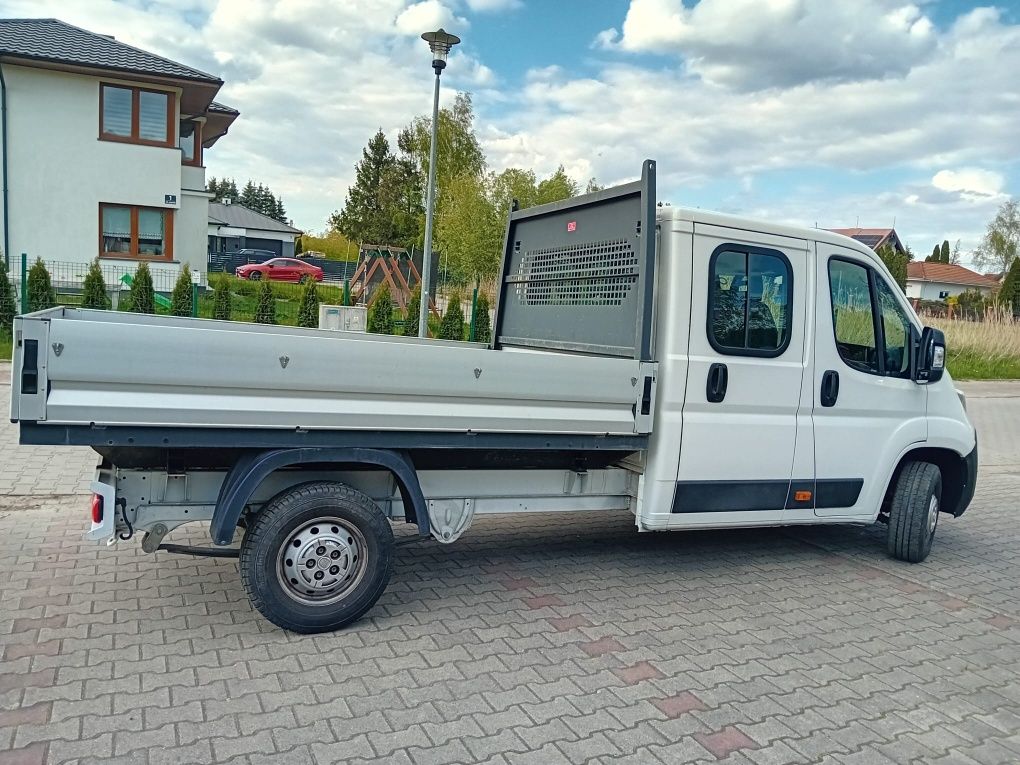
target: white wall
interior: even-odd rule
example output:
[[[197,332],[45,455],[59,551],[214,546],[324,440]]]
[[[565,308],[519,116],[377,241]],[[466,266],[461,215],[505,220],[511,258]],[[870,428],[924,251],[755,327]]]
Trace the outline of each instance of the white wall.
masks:
[[[908,279],[906,285],[906,297],[911,298],[916,298],[935,301],[945,299],[940,293],[944,291],[948,292],[948,296],[955,296],[961,294],[969,289],[976,289],[986,296],[991,295],[991,289],[986,287],[970,287],[963,285],[935,282],[931,282]]]
[[[179,149],[134,145],[99,140],[99,78],[7,65],[3,66],[7,85],[10,246],[13,261],[22,252],[51,261],[89,261],[99,253],[99,202],[130,204],[179,209],[183,203],[181,155]],[[189,221],[194,213],[189,213],[185,222],[178,215],[174,226],[174,259],[183,251],[191,257],[190,237],[198,236],[204,265],[205,224],[199,229]],[[164,198],[168,194],[176,196],[177,204],[166,205]]]

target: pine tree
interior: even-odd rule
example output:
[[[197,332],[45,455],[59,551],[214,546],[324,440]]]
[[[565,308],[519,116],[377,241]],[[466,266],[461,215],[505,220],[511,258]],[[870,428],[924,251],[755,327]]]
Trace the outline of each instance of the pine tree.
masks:
[[[412,292],[408,303],[405,321],[402,330],[403,336],[410,337],[417,337],[419,330],[420,311],[421,301],[421,287],[419,283]]]
[[[10,280],[5,257],[0,253],[0,337],[11,337],[13,321],[17,311],[14,292]]]
[[[355,168],[355,180],[349,189],[343,210],[330,216],[328,225],[352,241],[388,244],[392,238],[394,226],[392,212],[382,203],[384,178],[395,161],[384,133],[380,129],[363,150],[363,156]]]
[[[258,283],[260,284],[257,294],[257,303],[255,315],[255,321],[258,323],[269,324],[276,324],[276,303],[275,294],[271,283],[267,278]]]
[[[55,292],[52,285],[50,275],[42,259],[38,258],[29,271],[27,288],[28,300],[28,308],[30,312],[44,310],[54,307],[56,303]]]
[[[460,297],[459,293],[454,293],[449,298],[447,309],[441,321],[438,335],[440,339],[462,341],[464,334],[464,317],[460,302]]]
[[[317,328],[319,325],[319,299],[316,282],[310,279],[305,282],[302,292],[298,320],[298,327]]]
[[[475,342],[488,343],[491,341],[491,323],[489,313],[490,306],[488,296],[483,292],[479,292],[475,306]]]
[[[1014,259],[1004,279],[995,300],[1008,311],[1010,311],[1015,315],[1020,314],[1020,257]]]
[[[84,279],[83,290],[82,307],[90,309],[107,310],[111,307],[111,301],[107,292],[105,281],[97,257],[91,263]]]
[[[283,224],[287,224],[288,220],[287,213],[283,203],[282,196],[274,198],[274,211],[271,217]]]
[[[133,279],[131,291],[130,310],[137,313],[155,314],[155,292],[151,273],[147,262],[142,262],[137,268]]]
[[[186,264],[182,264],[180,272],[171,295],[171,315],[175,316],[188,317],[192,316],[193,306],[193,295],[192,282],[189,269]]]
[[[940,251],[940,255],[939,262],[946,263],[946,264],[950,263],[950,246],[948,240],[944,240],[941,246]]]
[[[227,321],[231,319],[232,298],[230,278],[224,275],[218,279],[215,286],[214,297],[213,318],[219,320],[223,320]]]
[[[937,244],[933,249],[933,251],[931,255],[925,258],[925,262],[939,262],[941,258],[941,249]]]
[[[393,304],[389,288],[385,283],[377,290],[368,312],[367,331],[371,333],[384,334],[393,334]]]
[[[250,178],[240,193],[239,203],[245,207],[254,210],[258,210],[258,189]]]

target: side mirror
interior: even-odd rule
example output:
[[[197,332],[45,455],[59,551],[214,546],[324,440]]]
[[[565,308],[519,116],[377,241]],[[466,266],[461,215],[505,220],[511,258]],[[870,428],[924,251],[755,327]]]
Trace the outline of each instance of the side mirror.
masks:
[[[922,384],[938,382],[942,377],[945,369],[946,353],[945,337],[942,331],[931,327],[924,327],[917,348],[917,360],[914,375],[915,382]]]

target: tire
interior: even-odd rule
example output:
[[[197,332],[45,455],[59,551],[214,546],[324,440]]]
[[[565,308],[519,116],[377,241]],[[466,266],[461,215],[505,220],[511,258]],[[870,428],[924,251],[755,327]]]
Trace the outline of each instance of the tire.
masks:
[[[394,540],[389,521],[378,506],[368,497],[345,485],[333,482],[314,482],[296,486],[274,497],[250,521],[241,543],[239,565],[243,585],[253,607],[272,623],[284,629],[300,633],[317,633],[335,630],[355,621],[374,605],[387,586],[393,566]]]
[[[248,279],[252,281],[258,281],[262,279],[262,274],[258,271],[253,271],[249,273]]]
[[[900,473],[891,502],[887,535],[887,550],[892,557],[916,564],[926,559],[931,549],[941,507],[942,481],[940,469],[935,464],[914,461],[906,463]]]

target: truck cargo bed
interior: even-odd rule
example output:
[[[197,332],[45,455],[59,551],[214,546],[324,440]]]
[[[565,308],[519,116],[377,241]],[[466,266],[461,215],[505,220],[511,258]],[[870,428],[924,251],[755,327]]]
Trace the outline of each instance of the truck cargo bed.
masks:
[[[631,449],[650,428],[650,418],[639,417],[644,376],[651,374],[650,364],[631,359],[533,351],[493,350],[481,345],[204,320],[59,308],[18,318],[16,329],[19,342],[34,347],[38,368],[15,373],[11,418],[28,426],[30,442],[108,444],[118,428],[130,428],[138,435],[127,443],[171,444],[163,428],[222,430],[222,437],[209,433],[195,446],[239,445],[238,439],[265,440],[257,431],[294,431],[297,443],[320,442],[303,434],[321,431],[376,432],[376,441],[405,446],[412,433],[420,443],[437,440],[436,434],[476,434],[475,444],[491,444],[493,435],[625,437]],[[282,433],[268,436],[278,446]]]

